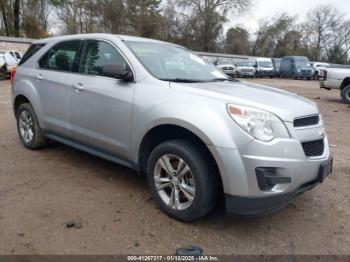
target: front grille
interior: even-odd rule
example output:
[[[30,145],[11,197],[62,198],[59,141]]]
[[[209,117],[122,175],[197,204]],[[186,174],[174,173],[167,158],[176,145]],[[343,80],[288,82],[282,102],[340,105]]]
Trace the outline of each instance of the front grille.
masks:
[[[319,122],[319,115],[315,115],[306,117],[299,118],[294,120],[294,127],[304,127],[308,126],[317,125]]]
[[[304,74],[310,74],[311,72],[311,70],[302,70],[300,71]]]
[[[313,157],[320,156],[323,154],[324,150],[324,140],[322,139],[320,140],[306,142],[302,142],[302,146],[305,154],[307,157]]]

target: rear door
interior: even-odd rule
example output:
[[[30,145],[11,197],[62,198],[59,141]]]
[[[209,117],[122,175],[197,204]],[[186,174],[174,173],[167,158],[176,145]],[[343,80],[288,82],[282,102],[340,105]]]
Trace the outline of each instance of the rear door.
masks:
[[[77,71],[77,67],[76,63],[82,42],[81,40],[72,40],[59,43],[54,46],[39,60],[38,67],[38,71],[36,77],[36,86],[40,97],[42,108],[44,125],[49,133],[71,139],[71,130],[69,120],[69,97],[73,88],[73,83],[78,82],[79,76],[76,72]]]
[[[74,140],[83,145],[99,151],[117,156],[128,161],[129,153],[129,149],[133,95],[136,83],[132,82],[127,82],[110,77],[105,76],[102,72],[102,67],[107,64],[122,64],[131,68],[130,65],[115,45],[103,40],[86,40],[84,46],[79,67],[80,79],[75,81],[76,88],[72,90],[70,102],[70,118]]]

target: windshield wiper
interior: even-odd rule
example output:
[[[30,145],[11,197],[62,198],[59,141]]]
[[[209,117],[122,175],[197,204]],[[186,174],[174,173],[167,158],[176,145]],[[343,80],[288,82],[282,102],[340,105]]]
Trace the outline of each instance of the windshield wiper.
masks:
[[[202,81],[194,79],[178,78],[170,79],[162,78],[159,80],[173,82],[188,83],[193,83],[202,82]]]

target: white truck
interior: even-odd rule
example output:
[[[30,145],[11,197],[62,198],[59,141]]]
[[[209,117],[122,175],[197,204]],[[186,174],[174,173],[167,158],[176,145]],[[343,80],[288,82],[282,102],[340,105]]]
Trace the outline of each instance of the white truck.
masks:
[[[317,62],[312,62],[311,64],[314,70],[314,78],[315,80],[319,80],[320,79],[322,74],[321,72],[325,70],[330,67],[330,64],[329,63]]]
[[[350,103],[350,68],[328,68],[322,72],[322,76],[323,80],[321,81],[320,82],[321,88],[328,89],[328,90],[335,89],[339,89],[341,93],[341,97],[345,103]]]

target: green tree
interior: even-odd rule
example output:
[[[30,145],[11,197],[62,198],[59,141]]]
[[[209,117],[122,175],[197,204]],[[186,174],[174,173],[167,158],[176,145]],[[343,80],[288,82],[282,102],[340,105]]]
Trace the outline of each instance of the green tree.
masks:
[[[246,29],[239,27],[233,27],[228,30],[226,34],[225,45],[225,51],[228,53],[240,55],[249,55],[250,51],[249,33]]]
[[[216,51],[217,45],[217,40],[220,33],[222,33],[223,24],[227,21],[227,16],[235,12],[240,12],[245,11],[249,8],[251,4],[251,0],[177,0],[179,5],[185,8],[184,12],[189,15],[187,16],[190,23],[195,28],[191,29],[195,31],[193,33],[198,43],[198,47],[203,51]],[[195,21],[192,19],[195,18]]]

